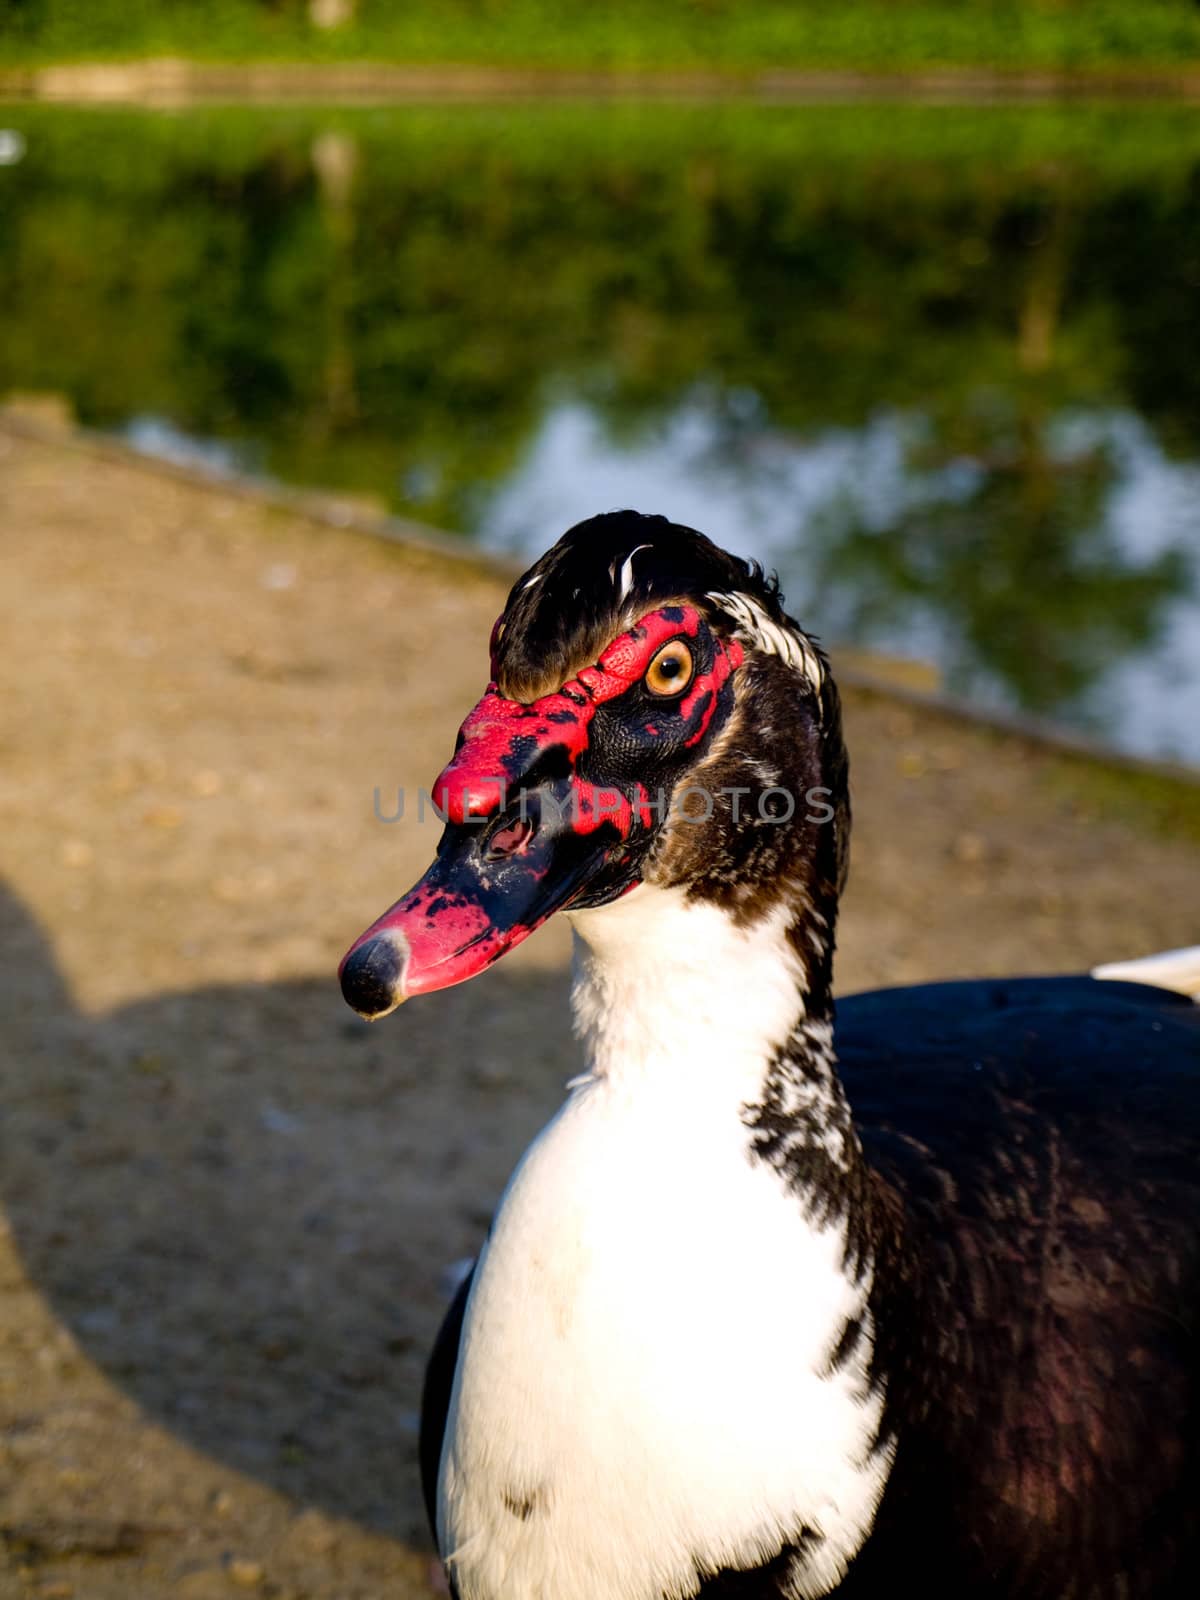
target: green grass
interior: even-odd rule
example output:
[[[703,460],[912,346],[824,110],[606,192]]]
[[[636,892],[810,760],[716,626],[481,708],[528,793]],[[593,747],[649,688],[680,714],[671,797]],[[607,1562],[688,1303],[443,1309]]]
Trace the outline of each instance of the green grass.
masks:
[[[396,176],[456,151],[474,165],[502,152],[505,163],[529,179],[614,162],[670,173],[672,183],[683,184],[687,164],[701,155],[736,170],[802,172],[805,187],[827,178],[842,196],[869,188],[901,170],[922,169],[928,185],[950,193],[979,186],[982,172],[1006,182],[1016,173],[1054,177],[1070,171],[1072,183],[1088,188],[1127,180],[1185,190],[1200,159],[1200,118],[1190,106],[1169,100],[1123,104],[1057,102],[979,107],[880,101],[857,104],[764,106],[736,99],[716,103],[549,99],[516,105],[486,101],[451,107],[440,105],[199,105],[182,114],[104,105],[72,108],[30,102],[8,113],[56,169],[103,171],[117,184],[135,182],[139,166],[156,173],[173,162],[194,164],[200,151],[206,168],[219,173],[238,173],[290,146],[303,150],[324,131],[342,132],[359,143],[372,171]]]
[[[1200,6],[1193,0],[785,0],[447,0],[403,5],[391,0],[360,0],[354,22],[334,30],[318,30],[309,20],[307,0],[0,0],[0,65],[181,55],[201,60],[267,60],[321,63],[354,60],[554,69],[715,70],[729,74],[775,68],[916,70],[944,66],[1010,70],[1125,71],[1200,65]]]

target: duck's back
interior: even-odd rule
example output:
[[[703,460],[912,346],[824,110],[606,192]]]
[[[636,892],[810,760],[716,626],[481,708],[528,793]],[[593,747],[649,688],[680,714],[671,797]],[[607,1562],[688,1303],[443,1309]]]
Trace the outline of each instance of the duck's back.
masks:
[[[847,1092],[886,1205],[904,1209],[908,1247],[876,1275],[877,1362],[887,1375],[898,1456],[875,1529],[839,1593],[877,1594],[888,1569],[927,1573],[932,1592],[1036,1596],[1170,1596],[1196,1593],[1200,1428],[1200,1006],[1164,990],[1082,977],[951,983],[851,997],[838,1007],[837,1045]]]

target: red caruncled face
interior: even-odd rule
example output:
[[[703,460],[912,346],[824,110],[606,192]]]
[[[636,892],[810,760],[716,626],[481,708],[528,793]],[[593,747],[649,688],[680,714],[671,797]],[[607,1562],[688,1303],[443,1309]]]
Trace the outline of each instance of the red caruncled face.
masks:
[[[455,755],[433,785],[433,798],[447,821],[436,859],[426,876],[355,942],[339,969],[344,995],[363,1016],[381,1017],[407,997],[462,981],[487,967],[563,906],[602,903],[632,887],[655,831],[662,823],[672,789],[693,765],[733,704],[731,675],[742,662],[741,645],[712,633],[698,609],[682,603],[653,610],[610,643],[597,662],[551,693],[527,705],[504,696],[494,681],[462,725]]]

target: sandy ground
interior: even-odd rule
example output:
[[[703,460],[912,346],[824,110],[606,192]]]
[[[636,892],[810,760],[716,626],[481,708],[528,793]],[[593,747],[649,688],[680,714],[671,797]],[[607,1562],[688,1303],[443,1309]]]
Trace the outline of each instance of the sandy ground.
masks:
[[[342,1004],[332,976],[341,951],[423,868],[437,838],[433,823],[377,821],[372,794],[430,782],[485,679],[485,641],[503,594],[493,578],[80,451],[0,431],[0,585],[5,617],[0,704],[0,936],[4,1026],[0,1116],[0,1595],[116,1600],[257,1594],[325,1600],[428,1594],[430,1563],[414,1463],[419,1374],[441,1307],[443,1268],[474,1249],[512,1160],[555,1103],[575,1061],[564,1012],[567,937],[553,925],[493,973],[367,1029]],[[1200,844],[1147,829],[1135,805],[1095,801],[1087,769],[985,731],[859,693],[848,704],[859,825],[839,963],[842,989],[973,972],[1065,969],[1200,939]]]

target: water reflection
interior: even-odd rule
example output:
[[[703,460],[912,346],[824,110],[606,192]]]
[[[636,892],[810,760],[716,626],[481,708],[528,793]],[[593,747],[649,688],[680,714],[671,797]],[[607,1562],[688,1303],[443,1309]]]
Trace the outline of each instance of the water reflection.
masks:
[[[0,172],[0,389],[59,390],[93,426],[129,427],[176,454],[201,447],[289,480],[372,493],[391,506],[499,543],[536,548],[574,518],[614,503],[665,509],[777,564],[797,605],[827,635],[930,658],[958,692],[1072,721],[1130,749],[1200,758],[1200,511],[1200,366],[1193,357],[1200,298],[1200,128],[1186,110],[969,111],[871,108],[458,108],[356,113],[200,112],[164,117],[9,108],[23,159]]]
[[[794,610],[828,637],[933,662],[950,690],[989,705],[1059,715],[1106,741],[1140,753],[1200,759],[1196,711],[1200,698],[1200,466],[1169,461],[1145,424],[1128,412],[1063,415],[1047,429],[1034,463],[960,456],[940,460],[927,417],[883,413],[858,430],[829,430],[802,440],[750,422],[760,411],[743,396],[732,443],[726,408],[699,394],[636,442],[613,439],[602,417],[578,401],[554,407],[520,471],[490,502],[480,521],[480,536],[497,548],[532,555],[562,528],[600,506],[661,504],[779,570]]]

